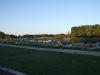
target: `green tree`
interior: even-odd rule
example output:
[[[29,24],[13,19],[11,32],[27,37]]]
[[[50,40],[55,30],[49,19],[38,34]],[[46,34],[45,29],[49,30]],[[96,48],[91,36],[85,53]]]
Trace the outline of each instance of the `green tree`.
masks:
[[[0,39],[4,39],[5,35],[5,33],[0,31]]]
[[[9,36],[12,38],[17,38],[17,36],[12,34]]]
[[[5,37],[5,39],[11,39],[12,37],[8,34],[6,34]]]

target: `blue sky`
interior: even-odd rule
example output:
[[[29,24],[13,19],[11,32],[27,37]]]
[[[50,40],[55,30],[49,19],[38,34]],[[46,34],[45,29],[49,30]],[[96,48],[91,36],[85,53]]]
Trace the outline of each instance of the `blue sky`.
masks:
[[[31,34],[60,34],[62,33],[67,34],[71,29],[71,27],[75,26],[79,26],[89,24],[93,25],[96,24],[100,24],[100,0],[0,0],[0,31],[3,31],[5,33],[18,35]]]

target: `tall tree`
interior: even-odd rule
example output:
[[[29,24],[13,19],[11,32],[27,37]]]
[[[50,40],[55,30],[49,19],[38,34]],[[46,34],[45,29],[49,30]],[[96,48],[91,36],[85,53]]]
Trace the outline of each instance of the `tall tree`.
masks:
[[[72,27],[71,30],[71,37],[73,38],[77,38],[82,37],[80,38],[85,37],[83,38],[89,37],[90,38],[96,36],[94,37],[99,36],[100,36],[100,25],[98,24],[94,24],[96,25],[84,25],[76,27]]]

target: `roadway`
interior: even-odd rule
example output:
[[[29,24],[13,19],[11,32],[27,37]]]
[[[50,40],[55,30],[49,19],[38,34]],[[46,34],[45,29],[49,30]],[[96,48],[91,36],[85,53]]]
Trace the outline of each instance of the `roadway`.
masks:
[[[36,47],[22,46],[14,45],[4,44],[0,44],[0,46],[5,46],[14,47],[21,48],[30,49],[37,50],[50,51],[56,52],[69,53],[78,54],[89,55],[96,56],[100,56],[100,52],[88,51],[77,50],[63,49],[57,49],[43,48]]]

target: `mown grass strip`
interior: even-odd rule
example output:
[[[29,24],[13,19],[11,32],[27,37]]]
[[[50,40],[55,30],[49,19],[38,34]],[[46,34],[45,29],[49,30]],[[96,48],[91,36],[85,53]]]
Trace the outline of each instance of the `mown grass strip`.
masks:
[[[0,71],[0,75],[7,75],[7,73],[1,70]]]
[[[0,65],[5,67],[20,71],[30,75],[100,75],[100,57],[94,56],[82,55],[74,54],[70,54],[55,52],[40,51],[27,49],[18,48],[14,48],[10,47],[0,46]]]

